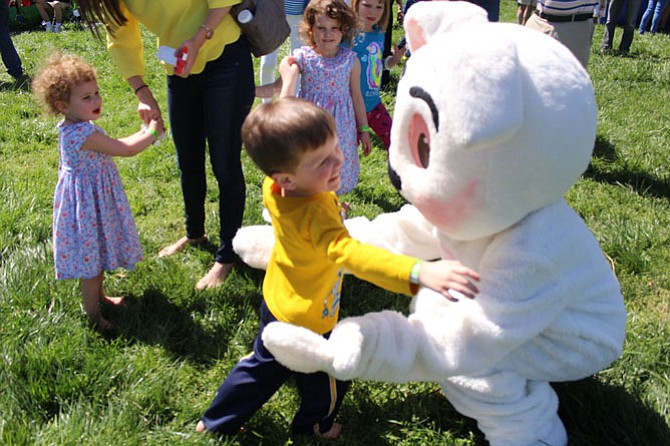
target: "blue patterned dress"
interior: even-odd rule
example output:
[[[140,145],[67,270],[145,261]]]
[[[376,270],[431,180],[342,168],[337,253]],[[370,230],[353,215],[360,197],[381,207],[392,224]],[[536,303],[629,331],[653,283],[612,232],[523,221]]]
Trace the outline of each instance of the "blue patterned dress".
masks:
[[[121,267],[132,269],[143,256],[133,217],[115,164],[111,156],[97,152],[80,149],[83,143],[93,132],[105,132],[87,120],[69,125],[59,123],[59,151],[60,157],[59,176],[54,195],[53,222],[53,242],[56,279],[80,278],[85,279],[93,278],[103,271]]]
[[[331,58],[325,58],[308,46],[303,46],[293,52],[301,74],[300,88],[298,96],[308,100],[329,111],[336,121],[338,141],[344,156],[341,178],[341,187],[336,194],[340,195],[350,192],[357,185],[360,171],[358,152],[357,129],[352,99],[350,92],[350,79],[356,54],[349,48],[340,47],[337,55]]]

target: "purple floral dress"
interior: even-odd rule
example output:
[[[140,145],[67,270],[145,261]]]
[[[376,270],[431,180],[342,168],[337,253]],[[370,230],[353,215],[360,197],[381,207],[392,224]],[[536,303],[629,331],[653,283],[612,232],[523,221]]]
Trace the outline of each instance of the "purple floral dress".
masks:
[[[341,47],[337,55],[331,58],[325,58],[317,53],[310,46],[303,46],[293,52],[301,74],[300,90],[298,96],[308,100],[329,111],[336,121],[338,141],[344,156],[341,178],[341,186],[336,194],[340,195],[350,192],[357,185],[360,171],[358,152],[357,129],[352,99],[350,92],[350,77],[356,55],[351,49]]]
[[[59,176],[54,195],[53,222],[53,242],[56,279],[80,278],[89,280],[103,271],[123,267],[131,270],[143,255],[132,214],[115,164],[111,156],[97,152],[80,149],[83,143],[93,132],[105,132],[101,128],[88,121],[67,125],[59,122],[59,151],[60,157]]]

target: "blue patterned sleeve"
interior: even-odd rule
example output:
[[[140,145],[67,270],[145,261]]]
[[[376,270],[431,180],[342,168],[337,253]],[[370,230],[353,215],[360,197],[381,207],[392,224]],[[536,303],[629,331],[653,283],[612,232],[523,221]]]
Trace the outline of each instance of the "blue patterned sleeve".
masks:
[[[83,143],[90,135],[97,131],[101,131],[103,130],[88,121],[83,121],[72,125],[65,126],[63,130],[64,136],[64,146],[70,150],[80,150]]]

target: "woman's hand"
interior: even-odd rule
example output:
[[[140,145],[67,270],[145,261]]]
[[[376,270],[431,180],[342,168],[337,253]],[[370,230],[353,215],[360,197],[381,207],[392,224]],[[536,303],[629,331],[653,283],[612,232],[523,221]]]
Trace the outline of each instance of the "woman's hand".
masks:
[[[184,65],[180,73],[174,73],[181,77],[187,77],[191,72],[199,51],[201,47],[207,39],[212,37],[217,28],[229,11],[230,7],[226,7],[209,9],[207,16],[201,26],[191,38],[180,45],[174,55],[178,57],[182,51],[187,51],[187,57]]]
[[[202,32],[198,32],[195,36],[183,43],[175,52],[175,57],[179,58],[182,57],[182,53],[186,53],[186,59],[184,65],[179,73],[175,70],[175,75],[186,78],[190,74],[196,59],[199,50],[205,40],[204,36],[201,36]]]
[[[150,87],[146,84],[141,76],[132,76],[126,80],[139,100],[137,109],[139,117],[147,126],[151,120],[155,120],[162,119],[162,114],[159,106],[151,91]]]
[[[139,101],[138,106],[138,114],[140,118],[145,124],[149,124],[153,120],[162,120],[162,114],[160,108],[149,87],[144,87],[136,93]]]

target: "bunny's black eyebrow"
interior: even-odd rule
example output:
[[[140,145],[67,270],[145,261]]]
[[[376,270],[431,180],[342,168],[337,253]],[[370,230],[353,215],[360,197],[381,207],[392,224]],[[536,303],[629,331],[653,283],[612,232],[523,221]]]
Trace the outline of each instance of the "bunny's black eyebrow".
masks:
[[[410,96],[421,99],[427,103],[431,112],[436,131],[439,131],[439,117],[438,110],[432,98],[428,92],[424,90],[420,87],[415,86],[410,88],[409,92]]]

